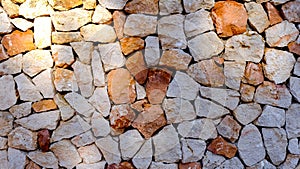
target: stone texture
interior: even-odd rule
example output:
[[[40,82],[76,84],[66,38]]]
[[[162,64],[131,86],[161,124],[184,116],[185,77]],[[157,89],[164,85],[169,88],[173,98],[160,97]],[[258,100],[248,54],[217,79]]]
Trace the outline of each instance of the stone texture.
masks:
[[[239,90],[240,88],[240,84],[245,71],[246,63],[234,62],[229,62],[225,61],[224,63],[224,67],[225,83],[226,86],[235,90]]]
[[[156,33],[157,17],[155,16],[150,16],[142,14],[131,14],[130,16],[129,14],[124,25],[124,34],[128,35],[129,36],[135,36],[144,37],[148,35]],[[142,24],[141,25],[141,20],[146,21]]]
[[[63,45],[52,45],[51,47],[51,51],[53,56],[54,62],[55,60],[55,65],[59,67],[66,67],[70,65],[75,61],[74,56],[72,50],[73,49],[69,46]]]
[[[32,104],[32,107],[35,112],[42,112],[50,110],[57,109],[57,106],[53,100],[47,99],[49,100],[43,100],[36,102]]]
[[[197,97],[194,103],[195,104],[196,112],[197,116],[202,117],[213,119],[221,118],[223,116],[230,113],[227,109],[215,103],[203,98]]]
[[[110,124],[112,128],[117,129],[124,129],[130,126],[135,117],[135,114],[133,110],[127,104],[124,104],[120,105],[114,105],[111,110],[109,118],[110,120]]]
[[[91,144],[93,145],[90,145],[82,147],[79,148],[78,151],[79,154],[83,160],[83,163],[90,164],[95,163],[101,160],[102,156],[99,150],[95,144]]]
[[[183,0],[183,3],[185,11],[188,13],[194,12],[198,10],[199,9],[203,8],[208,10],[212,8],[214,5],[214,1],[212,0],[204,1],[206,0]]]
[[[11,23],[16,27],[21,30],[25,32],[26,31],[34,26],[35,25],[31,22],[25,19],[21,18],[13,18],[15,19],[11,19]]]
[[[185,121],[179,124],[177,128],[178,132],[182,137],[189,138],[196,138],[204,140],[213,139],[217,137],[217,131],[215,126],[212,120],[210,119],[204,118],[202,119],[198,119],[191,121]]]
[[[39,148],[43,151],[41,152],[45,152],[49,151],[50,143],[50,135],[49,130],[45,129],[41,130],[38,133],[38,139],[37,141]]]
[[[107,87],[102,87],[100,88],[96,88],[93,94],[89,99],[88,101],[104,116],[107,117],[109,114],[109,110],[110,112],[111,105],[107,91]]]
[[[9,133],[8,138],[8,146],[14,148],[22,150],[35,150],[37,147],[37,133],[31,131],[22,127],[17,127]]]
[[[193,162],[189,163],[180,163],[179,165],[179,169],[191,169],[189,168],[197,169],[201,169],[201,164],[198,162]]]
[[[101,5],[106,8],[111,9],[123,9],[128,0],[118,0],[116,1],[112,0],[98,0]]]
[[[270,24],[270,25],[274,25],[278,23],[282,22],[282,19],[280,15],[278,10],[271,4],[273,3],[268,2],[266,3],[265,4],[266,12],[267,12]]]
[[[300,156],[298,155],[296,155],[288,154],[286,159],[284,163],[279,166],[278,168],[283,169],[296,168],[297,165],[297,168],[297,169],[299,168],[299,164],[298,167],[297,164],[298,164]]]
[[[26,0],[25,2],[21,4],[19,10],[19,14],[23,16],[28,19],[33,19],[39,16],[48,15],[49,15],[51,10],[48,5],[48,1],[46,0]]]
[[[299,33],[299,32],[295,26],[295,25],[287,21],[284,21],[271,27],[265,30],[266,36],[266,40],[267,44],[271,47],[284,47],[288,45],[288,43],[294,41],[298,37]]]
[[[49,17],[37,17],[39,18],[35,18],[34,23],[34,36],[35,46],[38,48],[45,48],[51,46],[51,37],[52,27],[51,18]]]
[[[32,77],[44,70],[53,66],[53,60],[48,50],[32,50],[24,55],[23,58],[23,71],[28,75],[31,77]]]
[[[149,140],[145,140],[145,142],[140,149],[133,158],[132,161],[135,167],[139,169],[148,168],[152,160],[153,152],[152,143],[152,139],[147,139]]]
[[[247,104],[241,104],[235,109],[233,114],[235,117],[241,124],[246,125],[250,123],[259,117],[262,112],[262,110],[259,104],[255,103],[249,103]]]
[[[120,140],[120,149],[123,161],[124,160],[128,160],[132,158],[139,150],[143,144],[144,142],[144,140],[140,133],[136,130],[129,130],[119,136]]]
[[[278,165],[284,161],[286,157],[286,152],[287,146],[288,144],[285,130],[281,128],[263,128],[262,131],[263,138],[264,140],[264,144],[266,148],[266,150],[273,164]]]
[[[195,12],[196,13],[191,13],[187,15],[186,15],[184,23],[184,30],[187,37],[192,37],[199,34],[209,31],[214,29],[213,22],[209,12],[203,9],[200,10]]]
[[[8,160],[8,168],[11,169],[24,169],[26,164],[26,153],[17,149],[12,148],[8,148],[7,154]]]
[[[284,82],[290,77],[290,74],[296,61],[293,55],[293,54],[290,53],[285,51],[274,49],[267,49],[265,53],[265,57],[264,58],[266,63],[264,64],[263,65],[264,73],[266,77],[270,80],[274,81],[277,84]]]
[[[91,59],[92,60],[88,59],[92,62],[91,65],[93,76],[93,81],[95,86],[105,86],[105,76],[103,66],[102,64],[100,55],[98,51],[97,50],[93,50],[92,53]],[[91,43],[91,47],[93,47],[92,45]],[[85,64],[89,64],[87,63],[85,62]],[[85,50],[81,51],[84,52],[84,51]]]
[[[290,153],[300,155],[300,144],[297,138],[292,138],[294,139],[290,139],[288,143],[288,149]]]
[[[96,141],[96,138],[94,137],[92,132],[90,131],[86,131],[88,132],[83,133],[72,138],[71,141],[76,147],[80,147],[88,145]]]
[[[135,51],[140,50],[144,48],[144,40],[140,38],[136,37],[125,37],[120,40],[121,48],[124,55],[128,55],[134,52]]]
[[[220,37],[227,37],[242,33],[246,31],[246,26],[248,17],[247,14],[246,10],[243,5],[237,2],[233,1],[222,1],[220,2],[216,2],[213,9],[212,10],[212,18],[214,23],[216,27],[216,30]],[[240,15],[235,15],[238,13]]]
[[[29,158],[36,163],[41,166],[47,168],[58,168],[58,160],[52,152],[45,152],[45,153],[37,151],[32,152],[28,153],[27,157]]]
[[[0,128],[0,136],[6,136],[10,133],[13,128],[13,122],[14,118],[13,117],[9,112],[1,111],[0,112],[0,123],[1,121],[0,125],[1,123]]]
[[[14,117],[18,119],[25,116],[29,115],[31,112],[31,102],[26,102],[12,106],[9,110],[9,111]]]
[[[243,128],[237,145],[238,147],[239,154],[241,158],[247,166],[251,166],[264,159],[266,154],[261,135],[258,129],[252,124],[248,124],[250,125],[247,125]]]
[[[285,85],[277,85],[273,83],[268,81],[264,81],[256,90],[255,96],[254,98],[255,102],[262,104],[267,104],[272,106],[276,106],[284,108],[288,108],[291,105],[292,97]]]
[[[67,69],[59,68],[57,68],[54,72],[54,83],[56,90],[61,92],[62,91],[78,91],[78,87],[74,73],[74,72]]]
[[[112,19],[112,14],[105,8],[100,5],[97,5],[92,17],[92,22],[95,23],[106,23],[111,21]]]
[[[84,64],[79,61],[77,61],[73,64],[72,65],[72,69],[73,67],[75,78],[76,76],[77,83],[78,85],[82,96],[86,97],[90,97],[93,93],[94,89],[93,82],[93,77],[91,67],[92,66]]]
[[[83,1],[82,3],[82,0],[48,0],[49,4],[55,9],[60,10],[68,10],[77,6],[82,5]]]
[[[212,59],[208,60],[204,60],[197,63],[191,65],[188,70],[187,73],[198,82],[203,85],[214,87],[220,87],[224,85],[225,81],[225,77],[223,72],[223,68],[217,65],[217,63]]]
[[[7,145],[8,139],[4,137],[0,137],[0,150],[7,149]],[[1,160],[0,159],[0,161],[1,161]]]
[[[242,79],[242,82],[250,84],[256,86],[262,83],[263,83],[264,80],[263,69],[261,64],[257,64],[250,62],[246,66],[244,75]]]
[[[81,162],[81,159],[77,151],[75,146],[68,140],[63,140],[52,144],[50,148],[58,159],[59,163],[60,166],[68,168],[72,168],[74,167]]]
[[[148,36],[145,40],[146,45],[145,50],[145,60],[147,64],[148,67],[151,67],[155,66],[159,63],[160,55],[159,38],[154,36]]]
[[[188,66],[192,59],[192,55],[191,57],[187,52],[186,54],[183,50],[177,49],[169,49],[171,50],[167,50],[163,51],[162,55],[160,59],[159,64],[161,66],[166,66],[172,68],[176,70],[187,70],[188,68]]]
[[[80,33],[81,32],[52,32],[52,38],[51,36],[52,42],[52,43],[61,44],[73,42],[78,42],[83,40],[83,38]]]
[[[95,137],[99,137],[99,136],[103,137],[107,136],[110,132],[110,126],[109,121],[104,118],[100,113],[96,112],[95,111],[92,117],[91,124],[92,130],[94,134]]]
[[[283,109],[277,108],[272,106],[266,105],[263,109],[263,111],[261,115],[259,117],[255,122],[255,124],[259,126],[270,127],[282,127],[285,123],[285,110]]]
[[[13,77],[14,76],[8,75],[6,76],[2,76],[0,79],[0,87],[1,85],[0,94],[0,100],[1,98],[0,106],[0,110],[5,110],[9,108],[15,104],[16,104],[17,100],[16,92],[15,87],[15,83]]]
[[[246,168],[249,169],[262,169],[266,168],[271,169],[276,169],[276,167],[268,161],[266,160],[262,160],[262,161],[256,164]]]
[[[94,164],[89,164],[81,163],[76,166],[77,169],[88,169],[86,168],[93,169],[105,169],[106,162],[104,161],[100,161],[102,162],[92,163]]]
[[[99,139],[95,142],[97,146],[101,151],[101,152],[104,157],[105,161],[109,164],[113,164],[113,163],[117,164],[121,162],[121,155],[118,146],[118,142],[114,140],[111,136],[106,136],[108,137],[101,138]]]
[[[218,133],[222,136],[228,139],[232,142],[234,143],[239,137],[239,133],[241,129],[241,126],[232,116],[226,115],[218,125],[217,128]]]
[[[0,61],[7,59],[10,57],[7,54],[4,47],[2,44],[0,44]],[[1,39],[1,38],[0,38]],[[2,43],[2,42],[1,43]]]
[[[136,82],[135,87],[136,87],[137,99],[138,100],[144,99],[146,97],[146,93],[145,88]]]
[[[297,41],[292,42],[288,44],[288,46],[289,52],[293,53],[297,55],[300,55],[300,40],[299,35]]]
[[[44,98],[53,98],[55,94],[55,90],[52,79],[52,71],[51,69],[47,69],[45,70],[32,79],[33,82],[38,90],[40,91]]]
[[[163,50],[168,49],[177,48],[181,49],[185,49],[187,47],[187,43],[184,31],[184,16],[180,14],[175,14],[177,15],[172,15],[163,17],[159,19],[158,24],[158,36],[160,40],[161,45]],[[172,23],[168,22],[172,19]]]
[[[93,24],[89,24],[80,28],[80,32],[83,37],[85,41],[97,42],[104,43],[114,42],[116,38],[116,34],[112,26],[104,24],[97,24],[99,25]]]
[[[262,33],[270,24],[268,17],[262,5],[254,2],[248,2],[250,3],[245,3],[245,7],[247,11],[249,19],[250,25],[256,30],[260,33]]]
[[[80,114],[84,115],[86,117],[90,117],[94,111],[95,109],[84,97],[79,94],[75,93],[76,92],[73,92],[66,94],[64,97],[69,104]]]
[[[256,88],[252,86],[247,84],[242,83],[240,87],[241,100],[244,102],[252,102],[254,97],[255,89]]]
[[[3,168],[8,168],[8,163],[9,165],[8,161],[8,157],[7,159],[8,154],[6,150],[2,150],[1,152],[0,150],[0,163]],[[25,157],[26,159],[26,156]]]
[[[148,70],[145,63],[143,53],[140,51],[136,52],[134,54],[127,58],[126,63],[126,68],[128,69],[132,76],[134,76],[135,80],[140,84],[144,84],[147,79],[148,74]]]
[[[116,34],[118,38],[118,39],[122,39],[123,37],[124,30],[124,26],[126,18],[126,15],[121,11],[114,11],[112,16],[113,18],[114,28],[116,32]]]
[[[218,167],[215,169],[224,169],[222,168],[231,169],[240,168],[244,168],[243,164],[242,163],[239,158],[235,157],[234,158],[227,160],[226,160]]]
[[[204,157],[202,161],[203,161],[203,169],[206,169],[215,168],[222,164],[225,160],[226,159],[222,156],[211,153],[213,152],[207,151],[205,156]]]
[[[299,7],[300,3],[299,1],[291,1],[287,3],[282,6],[282,8],[281,8],[285,18],[290,22],[294,22],[299,23],[300,21],[299,17],[300,13],[299,11],[300,9]]]
[[[94,49],[93,44],[92,42],[71,42],[70,44],[73,49],[78,56],[80,61],[85,64],[90,64],[91,62],[92,57]]]
[[[188,100],[194,100],[198,94],[199,86],[190,76],[185,73],[178,71],[177,71],[175,75],[168,88],[168,90],[166,95],[169,97],[177,97],[182,98]]]
[[[300,82],[300,78],[292,77],[290,77],[289,84],[291,94],[295,97],[298,102],[300,102],[300,87],[299,89],[300,85],[299,86]]]
[[[222,155],[228,158],[233,158],[235,155],[237,151],[237,147],[233,144],[229,143],[226,141],[220,136],[219,136],[211,142],[207,149],[215,154]]]
[[[9,16],[10,17],[15,17],[19,16],[19,5],[16,4],[11,1],[13,0],[1,0],[1,3],[3,8]]]
[[[132,0],[127,3],[125,7],[125,11],[128,13],[140,13],[152,15],[157,15],[158,13],[158,0]]]
[[[295,62],[293,74],[300,76],[300,58],[298,58],[296,64]]]
[[[199,161],[203,156],[206,148],[206,144],[205,142],[201,140],[191,139],[183,139],[182,137],[181,141],[182,149],[182,163],[186,163]]]
[[[9,18],[7,14],[4,9],[0,7],[0,19],[2,23],[0,27],[0,34],[4,34],[9,33],[12,31],[12,27],[13,28],[11,23],[10,22]]]
[[[178,169],[178,165],[173,163],[169,164],[161,162],[152,162],[150,166],[150,169],[156,169],[160,168],[169,169]]]
[[[34,162],[30,160],[29,161],[27,165],[26,164],[26,169],[41,169],[41,167],[37,164]]]
[[[175,13],[182,13],[183,9],[182,5],[181,4],[181,0],[160,0],[159,3],[159,14],[162,15],[167,15]]]
[[[35,49],[35,47],[33,41],[33,32],[30,30],[25,31],[27,32],[22,32],[18,30],[16,30],[9,34],[6,35],[2,38],[1,43],[7,51],[7,54],[11,56],[19,54],[23,52],[29,51]]]
[[[300,111],[299,113],[300,104],[295,104],[297,103],[293,104],[292,104],[286,112],[286,128],[287,136],[290,140],[290,138],[294,138],[299,137],[300,133],[300,124],[298,123],[299,115]]]

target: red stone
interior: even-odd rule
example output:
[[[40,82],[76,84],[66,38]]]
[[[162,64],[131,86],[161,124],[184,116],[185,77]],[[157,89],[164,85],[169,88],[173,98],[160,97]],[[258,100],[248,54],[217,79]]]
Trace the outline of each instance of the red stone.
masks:
[[[300,43],[294,42],[292,42],[288,44],[288,48],[290,52],[294,53],[300,56]]]
[[[189,163],[180,163],[179,165],[179,169],[201,169],[201,164],[197,162],[191,162]]]
[[[283,20],[280,15],[277,9],[269,2],[265,3],[265,8],[266,8],[270,23],[270,25],[274,25],[283,21]]]
[[[50,134],[48,130],[46,129],[39,131],[38,134],[38,144],[40,148],[43,152],[45,152],[49,151],[50,141]]]
[[[207,148],[207,149],[215,154],[222,155],[228,158],[230,158],[234,157],[237,151],[237,147],[233,144],[229,143],[226,141],[220,136],[219,136],[211,142],[211,143]]]

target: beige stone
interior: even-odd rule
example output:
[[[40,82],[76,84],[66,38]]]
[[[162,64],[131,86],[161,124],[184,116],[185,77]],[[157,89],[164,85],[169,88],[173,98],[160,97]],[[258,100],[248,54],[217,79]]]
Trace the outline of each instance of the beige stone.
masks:
[[[84,64],[79,61],[77,61],[73,64],[72,65],[72,69],[73,67],[75,78],[76,76],[77,83],[78,85],[82,96],[86,97],[90,97],[93,93],[94,89],[93,82],[93,77],[91,67],[92,66]]]
[[[249,19],[250,25],[260,33],[262,33],[270,24],[268,17],[262,5],[254,2],[248,2],[250,3],[245,3],[245,7],[247,11]]]
[[[78,91],[78,87],[75,76],[73,71],[66,69],[61,68],[57,68],[54,72],[54,83],[56,90],[61,92],[64,91]]]
[[[128,58],[125,65],[126,65],[126,67],[135,79],[139,84],[144,84],[147,79],[148,71],[147,67],[146,66],[142,52],[139,51],[135,53]]]
[[[95,110],[95,108],[89,103],[88,102],[83,96],[77,93],[73,92],[66,94],[64,97],[66,100],[71,106],[73,108],[80,114],[86,117],[91,117],[92,114]]]
[[[59,67],[66,67],[70,65],[75,61],[72,49],[70,46],[64,45],[52,45],[51,48],[52,55],[55,62],[55,65]]]
[[[45,48],[51,46],[51,41],[52,25],[51,18],[49,17],[37,17],[39,18],[35,18],[34,23],[34,36],[35,46],[38,48]]]
[[[3,8],[7,13],[9,16],[10,17],[15,17],[19,16],[19,5],[16,4],[11,1],[13,0],[1,0],[1,3]]]
[[[51,69],[47,69],[45,70],[32,79],[33,82],[39,91],[40,91],[44,98],[53,98],[55,94],[55,89],[52,78],[53,78],[53,71]]]
[[[13,116],[8,112],[4,111],[0,111],[0,136],[6,136],[10,133],[13,128]]]
[[[82,0],[83,4],[83,8],[86,9],[95,9],[96,8],[96,4],[97,0]]]
[[[188,68],[188,66],[192,59],[192,56],[191,56],[183,51],[179,49],[169,49],[171,50],[167,50],[163,51],[162,55],[160,59],[159,64],[161,66],[166,66],[172,68],[176,70],[187,70]]]
[[[123,9],[128,0],[98,0],[101,5],[106,8],[111,9]]]
[[[150,16],[142,14],[132,14],[128,16],[124,25],[124,34],[125,34],[129,36],[137,36],[144,37],[148,35],[156,33],[157,19],[157,17],[155,16]],[[145,21],[143,23],[139,22],[141,21]]]
[[[0,79],[0,87],[1,85],[0,94],[0,100],[1,98],[0,106],[0,110],[5,110],[9,108],[15,104],[16,104],[17,100],[15,85],[15,83],[13,77],[14,76],[8,75],[6,76],[2,76]]]
[[[34,26],[35,25],[31,22],[25,19],[21,18],[13,18],[15,19],[11,19],[11,23],[16,27],[20,29],[25,32],[26,31]]]
[[[12,26],[10,22],[10,20],[7,14],[3,9],[3,8],[0,7],[0,19],[2,23],[1,22],[0,29],[0,34],[4,34],[9,33],[11,32],[13,27]]]
[[[17,127],[13,131],[12,130],[8,136],[8,146],[14,148],[22,150],[35,150],[37,147],[37,133],[31,131],[22,127]]]
[[[112,20],[112,14],[105,8],[100,5],[97,5],[92,17],[92,22],[95,23],[106,23]]]
[[[184,8],[187,13],[195,12],[199,9],[201,8],[209,10],[210,9],[215,5],[213,4],[215,4],[213,0],[183,0],[183,2]]]
[[[118,39],[122,39],[123,37],[124,30],[124,26],[126,18],[126,15],[121,11],[114,11],[113,16],[112,14],[114,24],[114,28],[116,32],[116,34],[118,38]]]
[[[52,43],[59,44],[61,44],[73,42],[79,42],[83,40],[83,38],[80,33],[81,32],[52,32],[52,38],[51,36],[52,42]]]
[[[25,2],[21,4],[19,10],[19,14],[23,16],[28,19],[33,19],[39,16],[48,15],[50,14],[51,10],[48,5],[48,1],[46,0],[26,0]]]
[[[77,6],[82,5],[83,1],[82,3],[82,0],[48,0],[49,4],[55,9],[60,10],[68,10]]]
[[[89,41],[96,42],[105,43],[114,42],[116,38],[116,34],[112,26],[104,24],[94,25],[96,24],[89,24],[85,26],[83,26],[80,30],[81,34],[83,37],[85,41]]]

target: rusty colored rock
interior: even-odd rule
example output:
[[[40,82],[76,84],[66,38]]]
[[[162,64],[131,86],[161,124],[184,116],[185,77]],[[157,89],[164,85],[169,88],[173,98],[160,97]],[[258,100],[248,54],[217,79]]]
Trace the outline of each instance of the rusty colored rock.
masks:
[[[57,106],[53,100],[41,100],[41,101],[33,103],[32,106],[33,110],[36,112],[42,112],[51,110],[56,109],[57,109]]]
[[[122,52],[126,55],[128,55],[135,51],[139,50],[144,48],[144,40],[138,37],[124,37],[126,38],[122,38],[120,41]]]
[[[145,107],[145,111],[141,112],[138,116],[134,121],[132,125],[135,128],[139,130],[146,139],[150,139],[154,132],[155,132],[160,128],[166,125],[167,123],[166,119],[165,118],[164,113],[160,105],[149,105]]]
[[[300,43],[294,42],[292,42],[288,44],[288,47],[289,51],[298,55],[300,55]]]
[[[38,145],[40,149],[44,152],[45,152],[49,151],[50,141],[50,134],[48,130],[46,129],[39,131],[38,134]]]
[[[107,169],[136,169],[134,167],[130,162],[124,161],[124,162],[119,163],[121,164],[111,164],[107,166]]]
[[[33,41],[33,32],[30,30],[25,31],[27,32],[22,32],[18,30],[17,30],[12,33],[4,36],[2,40],[2,43],[5,48],[6,48],[8,55],[12,56],[18,54],[35,49],[35,47]]]
[[[150,69],[148,73],[148,80],[146,86],[146,94],[150,103],[153,104],[157,104],[162,103],[162,101],[164,98],[171,79],[171,74],[161,69]]]
[[[220,37],[227,37],[243,33],[246,31],[247,20],[248,18],[246,10],[243,5],[243,4],[233,1],[218,1],[220,2],[216,2],[214,7],[212,10],[212,18],[214,23],[216,27],[217,33],[218,33]]]
[[[129,70],[131,74],[135,77],[136,81],[140,84],[144,84],[147,78],[148,70],[146,66],[142,52],[138,51],[127,59],[126,64],[127,69]]]
[[[224,137],[228,139],[233,143],[239,138],[239,133],[241,129],[241,127],[238,122],[231,117],[232,116],[226,115],[217,127],[218,133]]]
[[[180,163],[179,165],[179,169],[201,169],[201,164],[197,162],[191,162],[189,163]]]
[[[234,145],[226,141],[220,136],[219,136],[211,142],[211,143],[207,148],[207,149],[215,154],[221,155],[227,157],[227,158],[231,158],[234,157],[237,151],[237,147]]]
[[[158,1],[160,0],[133,0],[129,2],[128,2],[125,7],[125,11],[129,13],[140,13],[153,15],[157,15],[158,13]]]
[[[240,87],[241,100],[245,102],[252,102],[254,95],[255,89],[256,88],[252,86],[247,84],[242,83]]]
[[[249,62],[251,63],[248,63],[246,67],[244,76],[242,80],[245,83],[251,84],[256,86],[257,85],[261,84],[264,80],[264,78],[262,66],[261,64],[257,64],[253,63]]]
[[[124,34],[124,26],[126,18],[126,16],[123,12],[119,11],[115,11],[112,16],[113,18],[114,26],[115,32],[116,30],[116,34],[118,38],[118,39],[122,39],[124,35],[123,32]]]
[[[110,113],[109,120],[110,118],[110,123],[113,129],[117,130],[121,130],[126,128],[130,126],[135,117],[135,113],[134,112],[130,107],[129,105],[125,104],[121,105],[117,105],[113,106],[111,111]]]
[[[138,111],[139,112],[141,112],[145,110],[145,107],[147,107],[147,104],[149,106],[148,100],[144,99],[142,100],[136,101],[135,103],[131,104],[131,108],[132,108]]]
[[[281,17],[278,10],[269,2],[268,2],[266,3],[265,4],[265,8],[266,8],[270,23],[270,25],[274,25],[278,23],[282,22],[283,19]]]

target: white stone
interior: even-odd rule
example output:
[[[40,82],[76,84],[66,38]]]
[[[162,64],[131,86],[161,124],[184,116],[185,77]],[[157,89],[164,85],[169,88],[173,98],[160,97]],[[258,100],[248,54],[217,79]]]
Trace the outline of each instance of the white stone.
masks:
[[[80,42],[71,42],[70,44],[73,49],[78,56],[80,61],[85,64],[91,64],[92,55],[94,50],[93,43],[91,42],[86,42],[82,41]]]
[[[149,169],[178,169],[178,164],[173,164],[175,163],[169,164],[168,164],[161,162],[154,162],[154,160],[151,164]]]
[[[7,136],[13,128],[13,121],[14,119],[12,115],[8,112],[0,111],[0,136]]]
[[[100,162],[91,164],[87,164],[83,163],[77,165],[76,168],[77,169],[105,169],[106,162],[104,161]]]
[[[89,164],[95,163],[101,160],[102,156],[99,150],[95,144],[91,144],[93,145],[90,145],[82,147],[79,148],[78,151],[79,154],[83,160],[84,163]]]
[[[210,169],[215,168],[221,165],[225,160],[226,159],[222,156],[211,153],[213,152],[207,151],[206,150],[206,155],[204,157],[202,161],[203,163],[203,169]]]
[[[11,32],[13,27],[12,26],[10,22],[10,20],[7,14],[3,9],[4,8],[0,7],[0,18],[1,22],[0,29],[0,34],[10,33]]]
[[[148,168],[152,160],[153,152],[152,144],[152,140],[151,138],[145,141],[145,142],[140,149],[132,159],[132,162],[137,169],[143,169]]]
[[[286,129],[287,135],[289,139],[292,138],[300,137],[300,125],[299,121],[300,115],[300,104],[292,104],[286,112]]]
[[[104,157],[105,161],[109,164],[114,164],[112,163],[119,164],[121,161],[121,155],[118,146],[118,142],[114,140],[111,136],[107,136],[107,137],[96,140],[96,142],[95,142],[97,146],[101,151],[101,152]]]
[[[8,139],[4,137],[0,137],[0,150],[3,150],[4,149],[6,150],[7,148]],[[1,152],[1,151],[0,151]],[[1,161],[1,160],[0,160]],[[0,163],[1,163],[1,162]]]
[[[47,0],[26,0],[25,2],[21,4],[19,10],[19,14],[23,16],[28,19],[33,19],[39,16],[45,15],[49,15],[51,10]]]
[[[15,18],[10,20],[13,25],[19,29],[25,32],[26,31],[34,26],[35,25],[31,22],[25,19],[21,18]]]
[[[15,82],[16,82],[18,91],[20,96],[20,99],[24,101],[28,101],[35,102],[41,100],[43,98],[42,96],[35,85],[31,82],[30,78],[26,76],[26,75],[22,73],[14,78]]]
[[[92,22],[95,23],[104,23],[108,22],[112,20],[112,14],[105,8],[100,5],[97,5],[92,17]]]
[[[262,110],[259,104],[255,103],[248,103],[246,104],[241,104],[235,109],[233,114],[235,117],[241,124],[246,125],[250,123],[259,117],[262,112]]]
[[[192,56],[193,56],[194,60],[197,61],[210,58],[213,56],[215,56],[222,52],[224,48],[224,45],[222,41],[217,35],[215,32],[208,32],[197,36],[193,38],[188,41],[188,46]]]
[[[300,82],[300,78],[294,77],[290,77],[289,84],[291,94],[295,97],[298,102],[300,102],[300,84],[299,86]]]
[[[184,27],[185,33],[187,37],[192,37],[200,34],[214,29],[213,22],[209,12],[203,9],[200,10],[195,12],[196,13],[191,13],[185,16]]]
[[[84,97],[74,92],[73,92],[65,95],[64,97],[66,100],[71,106],[73,108],[79,113],[85,116],[86,117],[90,117],[95,110],[95,108],[89,103],[88,102]]]
[[[8,138],[8,146],[14,148],[22,150],[28,150],[26,151],[35,150],[37,147],[37,133],[29,130],[22,127],[18,127],[9,133]]]
[[[39,18],[35,18],[34,23],[34,38],[35,46],[38,48],[45,48],[51,46],[51,41],[52,25],[51,18],[49,17],[37,17]]]
[[[187,13],[194,12],[198,10],[199,9],[203,8],[208,10],[212,8],[214,5],[215,1],[213,0],[183,0],[184,8]]]
[[[27,156],[29,158],[34,162],[39,165],[43,167],[48,168],[58,169],[58,160],[52,152],[46,152],[36,151],[32,151],[34,152],[29,152]]]
[[[246,63],[245,62],[241,63],[237,62],[226,62],[228,61],[224,62],[224,66],[225,84],[226,86],[235,90],[239,90],[240,89],[240,85],[242,78],[243,78],[246,65]]]
[[[139,132],[138,130],[129,130],[119,136],[120,140],[120,149],[123,161],[124,160],[128,160],[134,157],[134,156],[138,151],[144,143],[145,142],[143,138]]]
[[[93,82],[93,78],[91,66],[89,65],[84,64],[79,61],[76,61],[72,66],[77,82],[78,85],[82,96],[88,98],[86,97],[90,97],[93,93],[94,89]]]
[[[183,9],[182,5],[181,4],[181,0],[160,0],[159,3],[159,7],[160,15],[167,15],[177,13],[182,13]]]
[[[284,126],[285,122],[285,110],[283,109],[278,108],[271,106],[267,105],[263,108],[263,112],[262,113],[256,121],[255,120],[255,125],[267,127],[280,127]]]
[[[56,69],[53,74],[54,74],[54,83],[56,90],[61,92],[64,91],[78,91],[78,84],[77,84],[75,76],[73,71],[66,69],[60,68],[56,68]]]
[[[128,0],[98,0],[100,4],[106,8],[111,9],[123,9]]]
[[[183,163],[194,162],[201,160],[204,155],[205,149],[206,149],[206,145],[205,141],[193,139],[183,139],[182,137],[181,141],[182,147],[182,161]]]
[[[276,5],[282,4],[288,1],[289,0],[272,0],[270,1]]]
[[[6,150],[1,150],[0,153],[0,166],[6,169],[8,169],[8,154]]]
[[[71,141],[76,147],[80,147],[88,145],[96,141],[96,139],[91,131],[88,131],[86,132],[76,136],[75,137],[71,139]]]
[[[234,158],[227,160],[224,161],[221,165],[216,168],[217,169],[233,169],[240,168],[244,168],[244,167],[242,163],[239,158],[235,157]]]
[[[300,155],[300,143],[297,138],[292,138],[294,139],[290,139],[288,143],[288,149],[291,154],[295,154]]]
[[[160,58],[160,54],[159,39],[158,37],[151,36],[147,36],[145,40],[146,45],[145,50],[145,61],[148,67],[156,66],[159,62]]]
[[[100,113],[96,112],[95,112],[92,117],[91,124],[92,130],[94,134],[95,137],[100,137],[98,136],[105,137],[110,133],[110,130],[111,132],[109,121],[104,118],[103,117]]]
[[[259,33],[262,33],[270,24],[268,17],[262,5],[258,3],[253,2],[249,2],[244,4],[248,14],[248,19],[250,23],[250,25],[254,27]]]
[[[299,163],[300,156],[298,155],[296,155],[288,154],[286,159],[284,163],[279,166],[278,169],[290,169],[292,168],[299,169],[299,164],[297,167],[298,161]]]
[[[249,167],[246,168],[248,169],[276,169],[276,167],[268,161],[266,159],[264,160],[263,160],[256,164]]]
[[[8,158],[8,169],[24,169],[26,164],[26,153],[17,149],[12,148],[8,148],[8,154],[7,152]]]
[[[107,43],[114,42],[116,38],[117,37],[113,27],[109,25],[105,24],[97,24],[99,25],[93,24],[89,24],[80,28],[81,35],[82,35],[85,41],[97,42],[102,43]]]
[[[95,86],[105,86],[105,75],[101,59],[99,52],[96,50],[95,49],[92,53],[92,63],[91,63],[93,75],[94,81],[93,81]]]
[[[109,114],[111,107],[111,105],[109,97],[107,91],[107,87],[102,87],[100,88],[96,88],[93,94],[90,98],[89,101],[96,109],[97,110],[105,117],[107,117]]]
[[[213,102],[203,98],[197,97],[194,104],[195,104],[196,112],[197,116],[202,117],[204,117],[212,119],[216,119],[221,117],[227,114],[230,114],[229,110]]]
[[[38,90],[40,91],[44,98],[53,98],[55,94],[55,88],[52,79],[53,79],[52,74],[52,70],[50,69],[46,69],[46,70],[42,72],[32,79],[33,82]]]
[[[296,76],[300,76],[300,58],[299,56],[295,65],[294,64],[294,69],[293,74],[298,75]]]
[[[26,103],[22,103],[17,105],[12,106],[9,110],[9,111],[14,117],[18,119],[19,118],[29,115],[31,112],[31,102],[24,102]]]
[[[66,43],[75,42],[83,41],[83,37],[81,36],[80,32],[52,32],[52,43],[58,44],[62,44]]]
[[[61,117],[63,121],[70,119],[75,113],[75,110],[71,108],[71,107],[66,101],[63,97],[63,96],[58,93],[54,96],[54,101],[55,103],[58,107],[59,108]]]
[[[0,110],[5,110],[9,108],[14,105],[17,101],[17,99],[15,87],[15,83],[13,77],[14,76],[8,75],[6,76],[4,76],[0,77],[0,84],[1,88],[0,89],[0,101],[1,99],[0,106]]]
[[[144,37],[148,35],[156,33],[157,19],[157,17],[155,16],[150,16],[142,14],[131,14],[130,16],[129,14],[124,25],[124,34],[128,35],[129,36],[137,36]],[[142,23],[140,22],[143,21]]]
[[[137,99],[138,100],[144,99],[146,96],[146,92],[144,87],[136,82],[135,85],[136,89]]]
[[[70,46],[64,45],[52,45],[51,48],[52,53],[55,63],[56,66],[61,67],[65,67],[72,64],[75,61],[72,49]]]

